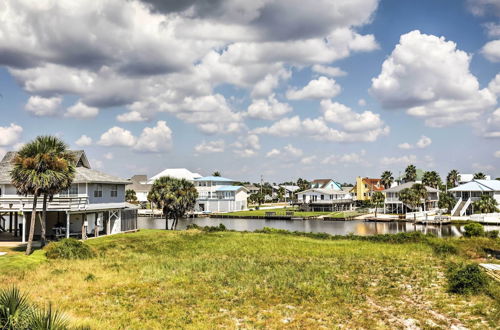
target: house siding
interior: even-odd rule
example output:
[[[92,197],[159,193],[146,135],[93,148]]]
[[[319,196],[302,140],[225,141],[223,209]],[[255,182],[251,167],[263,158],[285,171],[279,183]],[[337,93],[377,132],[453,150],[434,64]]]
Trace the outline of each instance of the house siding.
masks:
[[[117,184],[117,197],[111,197],[111,184],[102,184],[102,197],[94,197],[94,192],[96,189],[97,184],[93,183],[88,185],[88,190],[89,204],[113,203],[119,203],[125,201],[125,184]]]

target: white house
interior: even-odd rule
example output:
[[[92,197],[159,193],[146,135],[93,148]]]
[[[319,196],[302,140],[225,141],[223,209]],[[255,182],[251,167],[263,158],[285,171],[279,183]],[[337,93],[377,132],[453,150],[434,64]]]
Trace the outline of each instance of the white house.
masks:
[[[48,238],[97,236],[137,229],[137,212],[136,207],[125,202],[125,187],[130,181],[92,169],[84,151],[72,151],[76,162],[76,173],[73,183],[69,189],[54,196],[47,206],[47,225],[46,230]],[[8,152],[0,163],[0,234],[3,239],[26,242],[30,224],[33,196],[20,196],[11,182],[10,172],[13,167],[13,162],[16,152]],[[38,220],[35,225],[35,237],[40,236],[40,224]],[[38,198],[37,212],[42,210],[43,198]]]
[[[452,216],[462,216],[466,214],[473,214],[473,209],[472,202],[480,199],[482,195],[486,194],[492,196],[500,205],[500,181],[496,180],[473,180],[471,181],[448,190],[453,193],[457,201],[457,202],[451,213]]]
[[[202,177],[199,173],[195,173],[190,171],[185,168],[172,168],[170,169],[166,169],[157,174],[150,178],[147,182],[149,184],[153,184],[155,180],[161,177],[169,176],[174,178],[181,179],[185,179],[192,182],[197,178],[201,178]]]
[[[200,212],[230,212],[239,211],[247,209],[247,203],[248,191],[245,187],[233,185],[236,180],[213,176],[206,177],[195,178],[194,182],[199,195],[195,207],[195,211]]]
[[[401,214],[410,211],[416,211],[409,206],[403,203],[399,198],[400,192],[405,189],[410,187],[419,182],[407,182],[388,189],[381,191],[385,194],[384,208],[385,212]],[[425,201],[425,209],[428,210],[432,209],[437,208],[439,199],[439,190],[425,185],[428,195],[427,200],[422,200],[422,204],[423,206]]]
[[[318,188],[313,188],[297,193],[297,202],[301,207],[303,209],[307,209],[313,211],[334,211],[351,210],[353,206],[353,198],[351,194],[342,190]]]

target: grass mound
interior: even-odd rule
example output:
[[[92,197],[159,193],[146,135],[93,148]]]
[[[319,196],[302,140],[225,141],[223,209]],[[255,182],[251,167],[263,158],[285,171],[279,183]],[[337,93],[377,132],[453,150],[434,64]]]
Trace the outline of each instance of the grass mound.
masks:
[[[67,238],[57,242],[52,242],[45,247],[47,259],[89,259],[95,257],[96,253],[90,246],[85,243],[75,239],[71,238]]]

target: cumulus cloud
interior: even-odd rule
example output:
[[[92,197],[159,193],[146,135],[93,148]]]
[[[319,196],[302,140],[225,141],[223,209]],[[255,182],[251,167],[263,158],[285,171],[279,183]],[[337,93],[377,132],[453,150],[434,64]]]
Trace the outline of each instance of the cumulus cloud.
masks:
[[[291,144],[289,144],[285,146],[280,150],[275,148],[270,151],[266,154],[266,157],[270,158],[271,157],[275,157],[277,156],[291,158],[298,158],[302,156],[304,151],[299,148],[295,147]]]
[[[270,158],[273,157],[278,156],[282,153],[281,152],[279,149],[273,148],[273,149],[266,153],[266,157]]]
[[[415,163],[417,162],[417,157],[414,155],[406,155],[408,156],[392,157],[385,157],[381,158],[380,163],[380,164],[385,166],[392,165],[401,165],[403,166]]]
[[[217,153],[224,152],[225,147],[225,143],[224,140],[217,140],[213,141],[207,141],[209,142],[204,141],[195,147],[195,151],[199,153]]]
[[[325,66],[326,65],[316,64],[312,66],[312,70],[315,72],[326,75],[332,77],[336,77],[343,76],[347,75],[347,73],[341,69],[337,67]]]
[[[90,146],[92,143],[92,138],[91,138],[86,135],[83,135],[75,141],[75,143],[76,145],[81,147]]]
[[[132,134],[131,132],[120,127],[115,126],[111,128],[107,131],[101,135],[100,139],[98,142],[99,145],[106,146],[115,146],[130,147],[134,146],[136,142],[136,138]]]
[[[486,30],[488,36],[492,38],[500,37],[500,24],[499,24],[492,22],[487,22],[489,23],[485,23],[484,26]]]
[[[308,156],[301,159],[301,163],[305,165],[310,165],[314,163],[316,161],[317,157],[318,156],[313,155],[312,156]]]
[[[492,14],[493,15],[500,16],[500,2],[496,0],[467,0],[467,5],[472,14],[476,16],[483,16]]]
[[[309,81],[309,83],[301,89],[289,89],[286,94],[287,98],[291,100],[310,99],[325,99],[332,98],[338,95],[341,91],[341,87],[336,83],[334,79],[330,79],[324,76],[322,76],[317,79]]]
[[[77,103],[67,109],[67,111],[65,114],[66,117],[71,117],[81,119],[86,119],[93,118],[97,116],[99,112],[99,109],[95,107],[91,107],[86,105],[80,101],[77,102]]]
[[[18,143],[21,137],[23,131],[22,127],[13,123],[12,122],[9,126],[1,127],[0,125],[0,146],[10,146],[15,144]]]
[[[500,62],[500,40],[493,40],[495,41],[491,41],[484,45],[481,51],[485,58],[492,62],[496,63]]]
[[[483,135],[488,138],[500,138],[500,108],[498,108],[487,118],[485,131]]]
[[[335,123],[341,125],[344,130],[348,132],[379,132],[375,134],[379,135],[384,128],[384,123],[381,119],[379,114],[376,114],[370,111],[365,111],[361,113],[354,112],[351,108],[337,102],[333,102],[330,100],[321,100],[321,107],[324,117],[327,122]]]
[[[52,97],[46,98],[39,96],[31,96],[28,100],[27,104],[25,105],[25,109],[30,112],[36,116],[53,116],[57,114],[57,111],[62,101],[62,97]]]
[[[261,147],[260,144],[260,140],[258,136],[254,134],[249,135],[244,137],[237,138],[239,139],[231,145],[234,147],[233,152],[237,155],[241,157],[250,157],[256,155],[258,151]]]
[[[134,144],[134,149],[141,152],[162,152],[169,151],[172,147],[172,131],[167,125],[165,121],[158,121],[155,127],[148,127],[144,128],[135,145]]]
[[[275,120],[285,114],[292,111],[291,106],[285,103],[280,102],[276,99],[274,93],[267,99],[262,99],[254,100],[248,108],[247,112],[249,117],[252,118],[271,120]]]
[[[321,163],[325,165],[346,164],[367,164],[367,160],[363,157],[367,154],[365,150],[361,150],[360,152],[355,152],[337,155],[330,155],[322,160]]]
[[[496,97],[488,88],[480,89],[477,78],[469,72],[470,56],[466,53],[457,49],[455,43],[432,35],[423,34],[416,30],[401,36],[400,41],[390,56],[384,61],[380,75],[372,80],[371,92],[387,109],[406,109],[408,114],[425,119],[426,126],[441,127],[460,122],[465,122],[477,119],[482,113],[492,108],[496,103]]]
[[[407,142],[399,144],[398,147],[401,149],[411,149],[418,148],[423,149],[427,147],[432,144],[432,139],[426,136],[422,135],[418,141],[413,145]]]

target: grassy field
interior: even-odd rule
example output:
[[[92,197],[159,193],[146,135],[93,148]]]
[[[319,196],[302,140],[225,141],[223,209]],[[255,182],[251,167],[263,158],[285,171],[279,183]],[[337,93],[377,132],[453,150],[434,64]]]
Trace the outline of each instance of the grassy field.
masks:
[[[16,285],[29,294],[32,301],[41,305],[51,302],[77,325],[86,325],[96,329],[126,328],[131,329],[152,329],[172,327],[193,329],[222,327],[315,328],[322,327],[371,328],[449,328],[453,325],[474,328],[493,328],[500,323],[500,302],[497,295],[461,296],[447,293],[444,273],[448,263],[484,257],[483,246],[500,249],[500,243],[491,239],[449,239],[445,241],[458,246],[460,254],[440,256],[435,254],[430,244],[418,243],[396,244],[349,239],[327,240],[276,233],[203,232],[198,230],[176,232],[145,230],[132,234],[121,234],[87,241],[99,252],[99,257],[88,260],[59,260],[45,261],[41,250],[29,257],[19,254],[0,258],[0,283]],[[497,283],[492,288],[500,293]]]
[[[299,211],[295,208],[283,208],[281,209],[270,209],[246,211],[240,211],[236,212],[224,213],[225,216],[243,217],[254,216],[265,216],[267,212],[275,212],[277,216],[285,216],[287,211],[291,211],[294,212],[293,217],[307,217],[326,216],[336,218],[343,218],[349,216],[354,216],[362,214],[354,211],[338,212],[305,212]]]

